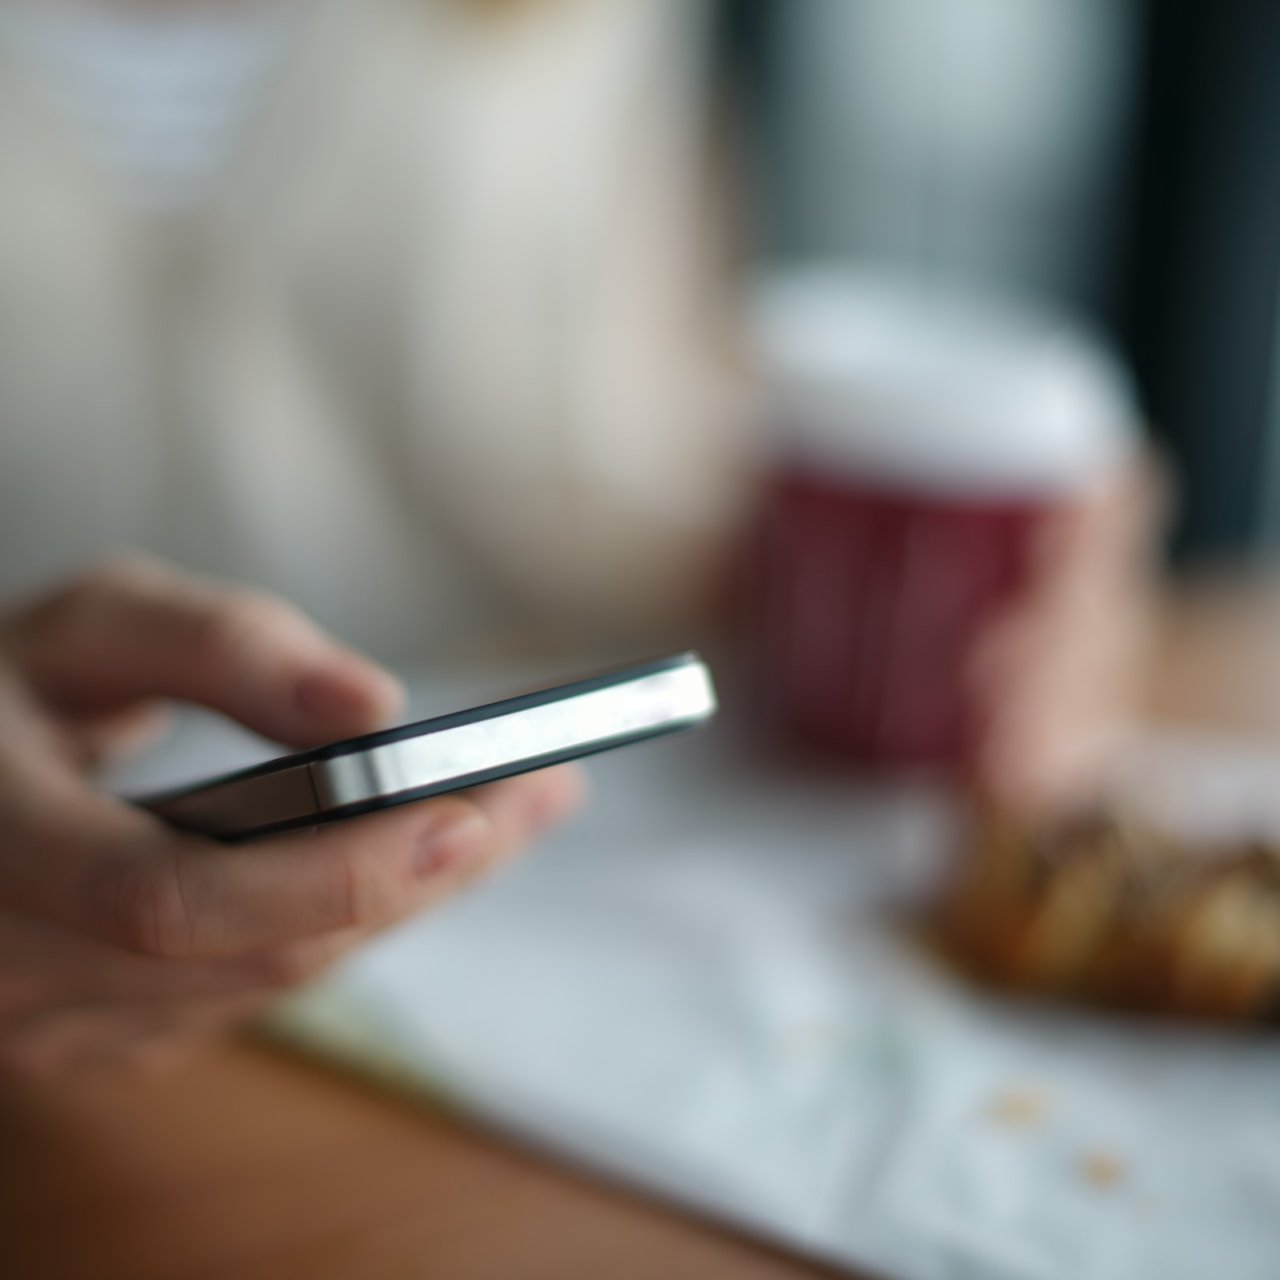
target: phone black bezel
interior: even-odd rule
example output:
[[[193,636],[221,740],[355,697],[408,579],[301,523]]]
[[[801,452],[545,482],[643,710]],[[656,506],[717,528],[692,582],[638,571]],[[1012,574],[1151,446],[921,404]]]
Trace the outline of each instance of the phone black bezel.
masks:
[[[688,653],[627,666],[555,686],[289,754],[134,800],[144,807],[161,804],[218,787],[348,755],[525,710],[698,663],[698,655]],[[367,800],[212,838],[232,844],[362,816],[589,757],[614,748],[655,739],[697,727],[700,721],[676,722],[630,731],[593,744],[515,760],[506,764]]]

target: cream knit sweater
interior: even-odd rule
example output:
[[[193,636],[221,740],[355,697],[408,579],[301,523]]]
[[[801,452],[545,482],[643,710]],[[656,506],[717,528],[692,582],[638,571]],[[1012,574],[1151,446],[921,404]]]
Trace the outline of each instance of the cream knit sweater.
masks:
[[[0,598],[10,600],[116,546],[143,546],[189,566],[282,590],[348,639],[390,659],[424,659],[535,632],[544,637],[624,636],[642,648],[686,609],[732,516],[739,487],[732,407],[713,357],[698,169],[698,4],[685,0],[552,0],[501,20],[479,18],[444,0],[314,0],[251,128],[212,193],[193,206],[160,212],[137,205],[21,58],[0,55]]]

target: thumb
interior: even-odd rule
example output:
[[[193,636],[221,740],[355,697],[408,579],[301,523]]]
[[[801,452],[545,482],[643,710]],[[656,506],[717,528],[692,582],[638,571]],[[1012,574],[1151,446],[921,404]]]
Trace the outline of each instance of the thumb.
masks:
[[[194,702],[225,714],[264,735],[290,745],[307,746],[376,729],[395,717],[403,702],[402,688],[392,675],[333,640],[292,606],[267,594],[220,586],[182,573],[156,560],[131,556],[110,561],[11,619],[3,630],[3,650],[33,690],[57,712],[92,716],[156,697]]]

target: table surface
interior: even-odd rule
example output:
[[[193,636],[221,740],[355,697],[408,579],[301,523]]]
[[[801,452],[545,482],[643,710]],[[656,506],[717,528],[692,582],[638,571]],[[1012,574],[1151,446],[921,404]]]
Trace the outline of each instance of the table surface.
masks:
[[[180,1076],[162,1080],[100,1079],[0,1094],[0,1271],[23,1280],[90,1277],[94,1280],[194,1280],[230,1276],[245,1280],[306,1276],[310,1280],[395,1280],[426,1275],[454,1280],[678,1277],[792,1280],[829,1274],[619,1189],[604,1186],[434,1113],[381,1094],[339,1075],[250,1043],[220,1046]],[[1280,658],[1280,597],[1280,583],[1219,579],[1183,589],[1169,607],[1152,667],[1150,706],[1165,717],[1270,735],[1280,727]]]

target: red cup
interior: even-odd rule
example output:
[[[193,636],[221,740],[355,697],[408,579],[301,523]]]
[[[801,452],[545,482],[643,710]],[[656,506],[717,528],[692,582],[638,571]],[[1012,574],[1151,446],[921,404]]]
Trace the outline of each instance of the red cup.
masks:
[[[1132,393],[1115,363],[1087,339],[1044,317],[982,299],[824,272],[789,276],[765,292],[761,308],[762,355],[774,449],[749,571],[755,688],[772,734],[816,752],[881,772],[967,772],[981,753],[993,707],[976,692],[974,673],[980,646],[1032,586],[1041,531],[1056,512],[1123,466],[1134,450]]]

